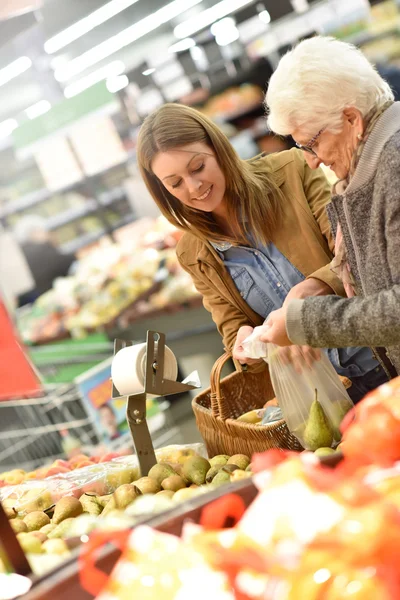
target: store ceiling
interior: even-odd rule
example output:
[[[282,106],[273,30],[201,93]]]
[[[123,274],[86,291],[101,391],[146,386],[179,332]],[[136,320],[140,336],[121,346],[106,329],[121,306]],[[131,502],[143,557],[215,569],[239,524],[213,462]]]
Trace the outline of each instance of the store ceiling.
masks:
[[[170,44],[177,41],[173,34],[173,28],[179,23],[211,6],[215,5],[219,0],[198,0],[199,4],[187,10],[183,10],[180,15],[155,30],[68,79],[60,84],[55,79],[52,64],[54,60],[64,67],[69,62],[116,35],[138,21],[154,13],[167,4],[168,0],[139,0],[110,19],[53,54],[46,53],[44,47],[45,42],[64,29],[105,5],[110,0],[43,0],[43,6],[39,11],[22,15],[0,23],[0,40],[4,40],[0,48],[0,83],[3,68],[22,56],[28,56],[32,61],[32,66],[22,74],[0,87],[0,129],[3,121],[13,118],[21,122],[26,117],[24,110],[40,101],[46,100],[53,104],[63,98],[63,87],[114,61],[123,61],[128,70],[142,64],[146,59],[150,61],[166,54]],[[196,1],[181,2],[185,7]]]

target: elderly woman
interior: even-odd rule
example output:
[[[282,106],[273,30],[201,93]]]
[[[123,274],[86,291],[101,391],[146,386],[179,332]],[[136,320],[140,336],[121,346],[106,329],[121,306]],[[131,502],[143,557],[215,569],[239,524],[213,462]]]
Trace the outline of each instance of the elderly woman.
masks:
[[[375,353],[391,377],[400,372],[400,104],[394,102],[391,89],[359,50],[353,46],[330,38],[316,37],[301,43],[282,58],[270,81],[266,99],[269,112],[268,122],[272,130],[281,135],[291,134],[312,170],[323,163],[334,171],[338,179],[327,212],[335,238],[335,256],[330,267],[341,277],[348,297],[329,296],[289,300],[284,307],[270,314],[262,339],[282,345],[307,344],[316,347],[333,347],[367,345],[375,347]]]

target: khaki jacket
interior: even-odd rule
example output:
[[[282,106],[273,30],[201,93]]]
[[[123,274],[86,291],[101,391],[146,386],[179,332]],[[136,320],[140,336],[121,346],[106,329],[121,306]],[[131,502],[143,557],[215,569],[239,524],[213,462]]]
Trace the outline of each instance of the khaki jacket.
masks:
[[[273,242],[281,253],[306,277],[314,277],[327,283],[337,295],[345,295],[341,282],[331,270],[329,263],[333,256],[334,241],[330,229],[325,207],[330,200],[330,188],[322,170],[311,170],[305,161],[301,151],[293,149],[260,158],[283,193],[285,200],[282,223],[279,233]],[[177,257],[182,267],[190,274],[197,289],[203,297],[204,307],[209,311],[221,334],[226,349],[232,350],[238,329],[244,325],[257,326],[263,323],[262,317],[253,311],[240,295],[228,271],[212,245],[186,232],[177,246]]]

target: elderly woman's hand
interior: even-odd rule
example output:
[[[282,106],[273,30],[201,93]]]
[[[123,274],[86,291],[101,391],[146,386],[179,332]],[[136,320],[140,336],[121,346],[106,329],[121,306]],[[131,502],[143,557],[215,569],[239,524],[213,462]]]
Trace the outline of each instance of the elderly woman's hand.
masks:
[[[242,344],[245,339],[252,334],[253,330],[252,326],[242,326],[238,331],[233,350],[232,354],[233,358],[242,364],[250,365],[262,362],[263,359],[256,359],[248,358],[245,353]]]

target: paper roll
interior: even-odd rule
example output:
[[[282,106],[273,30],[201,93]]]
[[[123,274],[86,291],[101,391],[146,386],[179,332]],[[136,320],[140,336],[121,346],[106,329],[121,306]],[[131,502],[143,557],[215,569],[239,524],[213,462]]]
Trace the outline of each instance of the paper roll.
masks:
[[[120,395],[126,395],[138,393],[144,391],[144,385],[146,358],[146,342],[132,346],[128,346],[118,351],[113,360],[111,367],[111,376],[114,384]],[[176,359],[173,353],[169,347],[165,346],[164,361],[164,369],[163,378],[176,381],[178,372],[178,367]]]

